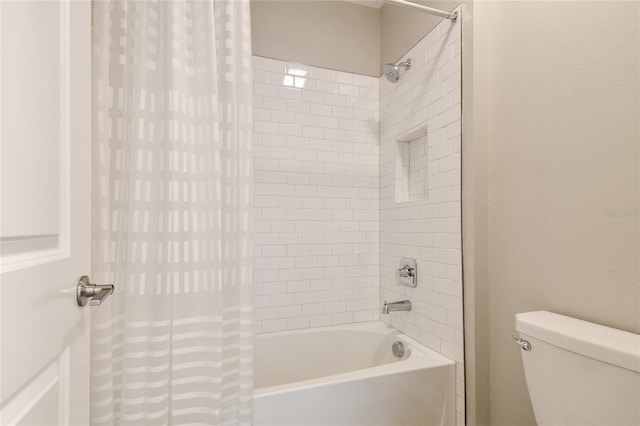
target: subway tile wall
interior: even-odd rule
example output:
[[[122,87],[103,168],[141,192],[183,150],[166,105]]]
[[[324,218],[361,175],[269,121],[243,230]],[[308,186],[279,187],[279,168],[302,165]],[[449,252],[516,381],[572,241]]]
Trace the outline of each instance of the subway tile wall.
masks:
[[[410,299],[414,308],[409,312],[396,312],[381,316],[381,320],[457,362],[457,423],[464,426],[463,315],[461,265],[461,197],[460,193],[461,159],[460,153],[461,123],[461,37],[460,24],[445,20],[409,51],[401,60],[412,59],[411,69],[402,74],[399,82],[394,84],[381,77],[380,82],[380,207],[381,299],[388,301]],[[423,200],[401,203],[396,202],[396,186],[402,183],[397,174],[400,153],[398,140],[405,140],[407,134],[422,135],[426,134],[426,150],[420,152],[421,172],[426,162],[426,179],[420,181],[420,185],[425,185],[426,192]],[[414,288],[399,286],[396,272],[401,257],[416,258],[418,269],[418,287]]]
[[[379,319],[379,276],[379,80],[375,78],[253,56],[254,80],[255,188],[254,186],[255,320],[256,332],[269,332]]]
[[[461,44],[459,23],[444,21],[401,59],[412,58],[412,65],[396,85],[380,79],[254,56],[255,204],[255,325],[258,333],[380,319],[457,362],[457,423],[464,425],[464,385],[461,256],[460,180]],[[418,263],[418,288],[399,286],[396,273],[401,257],[415,258]],[[408,299],[413,303],[412,311],[379,316],[381,299],[389,301]],[[405,143],[408,135],[417,135],[414,142]],[[396,200],[397,191],[408,198]],[[403,151],[411,157],[402,162]]]

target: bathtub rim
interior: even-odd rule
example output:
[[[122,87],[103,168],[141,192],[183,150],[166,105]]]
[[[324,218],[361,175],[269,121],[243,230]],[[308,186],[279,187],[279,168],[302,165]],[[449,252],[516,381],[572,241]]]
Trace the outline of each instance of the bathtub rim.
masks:
[[[300,329],[257,334],[256,338],[263,336],[292,335],[343,330],[362,331],[373,332],[385,335],[391,334],[408,343],[411,352],[409,357],[400,361],[322,377],[284,384],[260,388],[254,388],[253,394],[254,398],[266,395],[273,395],[343,382],[349,380],[357,380],[414,371],[429,368],[450,368],[455,369],[455,362],[385,323],[379,320],[373,321]]]

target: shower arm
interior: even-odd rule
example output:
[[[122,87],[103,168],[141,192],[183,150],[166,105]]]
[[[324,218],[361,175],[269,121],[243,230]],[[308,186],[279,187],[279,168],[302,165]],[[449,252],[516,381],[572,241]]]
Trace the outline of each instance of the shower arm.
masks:
[[[410,58],[405,61],[398,64],[397,67],[400,68],[410,69],[411,65],[411,58]]]
[[[451,12],[425,6],[404,0],[384,0],[385,3],[393,4],[399,6],[413,9],[417,10],[442,17],[450,20],[454,22],[458,19],[458,12]]]

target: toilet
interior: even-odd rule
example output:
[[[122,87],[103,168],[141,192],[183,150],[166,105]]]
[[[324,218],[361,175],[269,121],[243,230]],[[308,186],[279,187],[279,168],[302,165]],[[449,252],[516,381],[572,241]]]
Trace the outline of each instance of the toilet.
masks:
[[[545,311],[538,311],[516,314],[516,329],[519,335],[512,338],[520,345],[527,385],[537,423],[541,426],[553,425],[564,426],[640,425],[640,335]]]

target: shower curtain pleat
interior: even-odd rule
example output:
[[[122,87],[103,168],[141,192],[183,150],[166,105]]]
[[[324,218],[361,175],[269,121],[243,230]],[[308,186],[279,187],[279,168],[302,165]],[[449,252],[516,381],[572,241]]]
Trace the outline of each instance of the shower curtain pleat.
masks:
[[[93,214],[92,281],[116,284],[116,290],[108,302],[92,310],[91,383],[91,425],[251,424],[252,386],[252,90],[249,0],[173,1],[97,1],[93,3]]]

